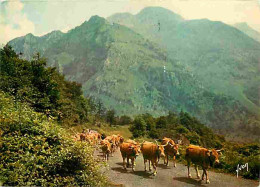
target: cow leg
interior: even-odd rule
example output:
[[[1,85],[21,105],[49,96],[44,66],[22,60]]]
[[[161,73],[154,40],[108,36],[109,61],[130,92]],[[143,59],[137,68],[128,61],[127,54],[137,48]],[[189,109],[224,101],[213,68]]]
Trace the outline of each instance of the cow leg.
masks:
[[[107,162],[109,159],[109,151],[108,153],[107,151],[106,156]]]
[[[176,156],[174,154],[173,159],[174,167],[176,167]]]
[[[113,157],[114,147],[113,143],[111,146],[111,157]]]
[[[198,169],[198,165],[195,165],[196,175],[197,173],[197,178],[200,179],[200,175]]]
[[[127,156],[127,168],[131,167],[130,166],[129,162],[129,158]]]
[[[157,173],[157,169],[156,165],[157,167],[156,161],[155,159],[155,161],[151,161],[154,169],[154,171],[153,175],[155,176]]]
[[[208,175],[208,171],[205,169],[206,180],[206,184],[209,184],[210,183]]]
[[[135,159],[133,158],[131,158],[132,170],[133,171],[135,171],[135,165],[134,167]]]
[[[166,165],[166,163],[167,153],[166,156],[164,158],[164,165]]]
[[[149,171],[152,171],[151,166],[151,161],[150,160],[148,161],[149,165]]]
[[[146,165],[147,159],[144,159],[144,169],[146,172]]]
[[[168,154],[166,154],[166,166],[168,166]]]
[[[123,157],[123,167],[126,171],[127,168],[126,167],[125,159],[127,158]]]
[[[188,173],[188,178],[191,178],[190,169],[190,163],[187,159],[187,163]]]
[[[203,167],[203,171],[201,180],[204,180],[205,171]]]

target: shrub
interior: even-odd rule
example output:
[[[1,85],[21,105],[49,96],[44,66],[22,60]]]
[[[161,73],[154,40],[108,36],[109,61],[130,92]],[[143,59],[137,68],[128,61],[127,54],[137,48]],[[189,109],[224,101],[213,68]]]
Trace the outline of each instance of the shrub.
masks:
[[[133,134],[134,139],[135,138],[140,137],[145,135],[146,131],[146,124],[144,120],[141,116],[137,116],[134,120],[133,124],[131,125],[130,130]]]
[[[67,135],[65,131],[57,125],[51,119],[47,119],[45,115],[35,112],[25,104],[19,102],[15,102],[13,98],[0,91],[0,108],[1,124],[0,128],[1,134],[0,157],[0,180],[3,185],[10,185],[27,186],[31,185],[40,186],[79,186],[83,185],[98,186],[103,186],[106,182],[105,178],[99,171],[100,164],[93,158],[93,149],[84,143],[72,141]]]

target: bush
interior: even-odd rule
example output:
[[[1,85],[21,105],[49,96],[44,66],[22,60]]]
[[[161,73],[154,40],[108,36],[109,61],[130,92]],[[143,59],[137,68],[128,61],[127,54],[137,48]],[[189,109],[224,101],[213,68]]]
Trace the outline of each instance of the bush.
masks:
[[[46,67],[46,60],[42,58],[41,59],[39,53],[30,61],[24,60],[19,58],[10,46],[7,45],[0,50],[0,90],[1,90],[15,97],[15,99],[26,103],[36,111],[39,112],[44,113],[48,116],[55,116],[61,123],[71,125],[77,123],[87,122],[92,109],[92,108],[90,99],[85,99],[82,95],[81,85],[75,82],[66,81],[64,77],[57,72],[55,68]]]
[[[137,116],[134,120],[133,124],[131,125],[130,130],[133,134],[134,139],[135,138],[144,136],[146,132],[146,124],[144,120],[141,116]]]
[[[67,135],[65,131],[55,124],[53,120],[47,118],[45,115],[35,112],[25,104],[19,102],[15,102],[13,98],[0,91],[0,109],[1,123],[0,130],[1,134],[0,157],[0,180],[3,185],[34,186],[79,186],[83,185],[98,186],[103,186],[106,182],[105,178],[99,171],[100,164],[93,158],[93,149],[84,143],[72,141]]]

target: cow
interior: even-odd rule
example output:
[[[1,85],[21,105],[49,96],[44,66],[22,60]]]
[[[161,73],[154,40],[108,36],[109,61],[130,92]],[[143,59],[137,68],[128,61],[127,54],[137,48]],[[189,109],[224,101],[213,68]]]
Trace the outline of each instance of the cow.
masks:
[[[111,144],[111,156],[113,156],[114,151],[115,153],[116,147],[116,140],[115,136],[111,135],[113,136],[108,136],[103,140],[108,140]]]
[[[129,159],[131,159],[132,169],[132,171],[135,171],[135,160],[137,156],[138,156],[140,152],[140,148],[139,145],[137,145],[130,143],[123,142],[120,146],[120,150],[123,160],[123,167],[126,171],[126,166],[125,159],[127,159],[127,167],[129,164]]]
[[[191,178],[191,176],[189,168],[190,168],[191,162],[195,165],[195,168],[198,180],[200,177],[200,175],[198,170],[198,166],[201,166],[203,170],[203,172],[201,180],[204,180],[204,175],[206,175],[206,182],[207,184],[210,183],[207,170],[211,165],[212,167],[214,163],[219,163],[219,154],[221,150],[217,150],[213,149],[211,150],[197,146],[193,145],[191,145],[186,149],[186,153],[185,158],[187,162],[188,172],[188,177]]]
[[[119,133],[117,136],[117,140],[119,145],[123,143],[124,141],[123,135],[122,137]]]
[[[112,135],[113,139],[114,137],[116,148],[119,147],[120,144],[123,143],[124,139],[121,135],[117,134],[119,135]]]
[[[164,163],[167,167],[168,165],[168,159],[169,155],[174,157],[173,158],[174,167],[176,167],[176,162],[175,160],[177,155],[179,155],[179,150],[178,152],[179,145],[175,143],[172,139],[164,137],[161,143],[161,145],[167,145],[164,148],[165,157],[164,159]]]
[[[84,128],[82,131],[83,132],[79,134],[81,135],[79,135],[80,137],[81,142],[82,141],[86,141],[87,139],[88,132],[87,132],[86,131]],[[87,128],[87,130],[87,131],[89,130]]]
[[[111,152],[111,146],[110,142],[106,140],[103,140],[99,143],[101,144],[101,148],[103,155],[104,160],[107,161],[108,161],[109,157],[109,155]]]
[[[86,136],[88,136],[84,133],[80,133],[80,140],[82,141],[86,141]]]
[[[156,144],[152,142],[146,142],[148,141],[141,143],[141,150],[143,155],[144,161],[144,169],[146,172],[146,165],[147,159],[149,162],[149,171],[151,171],[151,168],[150,163],[151,163],[154,169],[154,170],[153,174],[156,175],[157,173],[157,169],[156,169],[160,156],[165,157],[164,148],[167,145],[158,145],[157,141],[156,140]]]
[[[92,144],[92,145],[96,145],[98,141],[98,138],[96,134],[94,133],[90,133],[92,134],[87,134],[86,139],[86,140]]]

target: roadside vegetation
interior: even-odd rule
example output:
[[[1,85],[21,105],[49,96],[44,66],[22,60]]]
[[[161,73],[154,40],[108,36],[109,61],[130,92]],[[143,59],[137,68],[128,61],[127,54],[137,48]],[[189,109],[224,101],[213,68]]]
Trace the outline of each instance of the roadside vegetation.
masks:
[[[88,115],[91,110],[90,100],[82,97],[81,86],[76,83],[65,81],[63,76],[59,75],[54,68],[45,68],[46,62],[37,55],[32,61],[28,61],[21,59],[9,46],[5,46],[0,52],[0,123],[0,185],[9,186],[93,186],[105,186],[106,179],[99,170],[102,164],[94,159],[93,150],[88,144],[79,142],[74,142],[63,127],[70,124],[82,123],[88,120]]]

